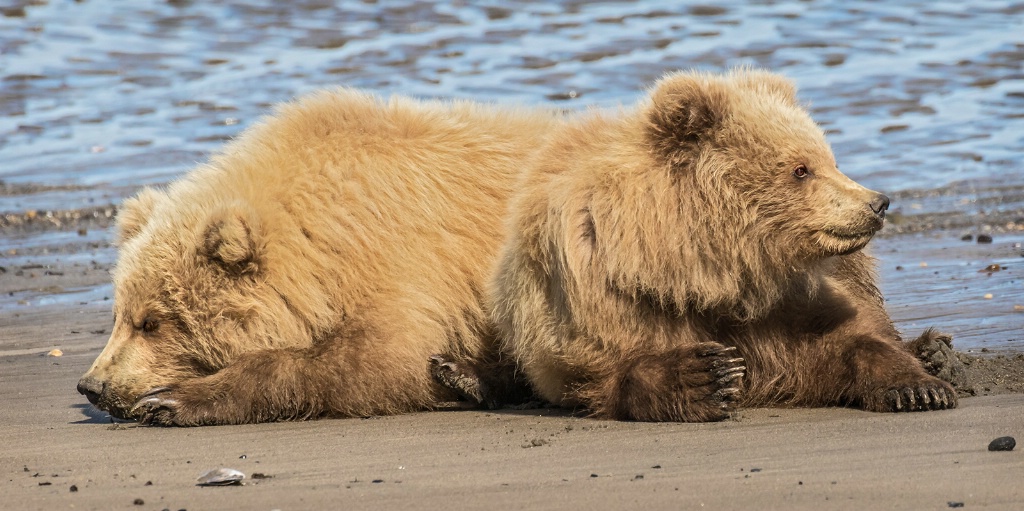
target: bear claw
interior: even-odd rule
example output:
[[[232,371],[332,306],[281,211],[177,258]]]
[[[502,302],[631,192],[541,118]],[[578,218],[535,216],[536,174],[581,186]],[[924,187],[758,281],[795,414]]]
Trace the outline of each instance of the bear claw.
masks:
[[[891,411],[914,411],[939,410],[953,408],[957,405],[956,394],[946,389],[921,387],[915,388],[905,387],[900,389],[892,389],[885,393],[885,403]]]
[[[434,355],[429,357],[431,368],[431,375],[436,382],[453,391],[462,398],[476,405],[491,409],[498,408],[497,403],[488,398],[488,391],[487,387],[476,374],[468,370],[463,369],[457,364],[447,360],[443,355]]]
[[[174,424],[172,420],[176,409],[179,405],[178,401],[172,398],[159,395],[171,391],[171,387],[159,387],[151,390],[139,397],[131,409],[130,414],[136,417],[139,423],[145,425],[167,425]]]

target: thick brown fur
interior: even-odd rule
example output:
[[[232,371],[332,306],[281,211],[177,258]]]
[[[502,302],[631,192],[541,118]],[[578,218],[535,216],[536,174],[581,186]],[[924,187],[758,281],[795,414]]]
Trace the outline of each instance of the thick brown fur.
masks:
[[[491,290],[494,319],[509,352],[541,397],[556,404],[584,407],[599,417],[642,420],[706,421],[723,419],[735,405],[825,406],[847,405],[875,411],[940,409],[956,406],[956,394],[948,384],[927,374],[901,340],[883,306],[871,257],[862,249],[881,226],[888,199],[857,184],[841,174],[821,130],[797,102],[795,87],[786,79],[764,72],[739,70],[723,76],[692,73],[672,74],[661,80],[637,107],[617,112],[591,112],[557,129],[524,177],[512,207],[509,239]]]
[[[114,325],[108,344],[79,384],[79,390],[114,416],[161,424],[189,425],[245,423],[330,416],[363,416],[425,409],[456,396],[431,378],[428,359],[441,352],[472,364],[500,362],[483,295],[504,235],[504,213],[521,169],[559,119],[551,114],[460,103],[421,102],[398,97],[386,100],[351,90],[323,91],[282,107],[166,190],[146,189],[122,205],[118,223],[119,258],[113,276],[115,290]]]

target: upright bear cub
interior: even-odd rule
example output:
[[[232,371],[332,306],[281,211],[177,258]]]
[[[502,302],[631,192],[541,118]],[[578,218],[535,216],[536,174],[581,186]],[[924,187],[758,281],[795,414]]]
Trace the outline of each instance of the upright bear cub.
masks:
[[[792,83],[765,72],[736,71],[726,76],[675,74],[662,79],[635,111],[593,112],[555,130],[523,180],[512,206],[510,232],[491,291],[493,316],[505,345],[538,394],[554,404],[583,407],[601,417],[650,421],[706,421],[723,419],[735,405],[854,406],[873,411],[944,409],[957,406],[952,386],[926,373],[893,326],[877,288],[872,258],[861,250],[883,224],[889,198],[862,187],[841,174],[822,132],[799,104]],[[929,330],[916,343],[939,337]]]
[[[247,131],[220,154],[162,192],[148,189],[124,203],[118,219],[119,258],[113,276],[115,290],[114,325],[109,342],[77,387],[91,402],[115,416],[168,425],[226,424],[332,416],[361,416],[423,409],[456,396],[431,378],[428,357],[440,352],[474,362],[496,361],[494,333],[485,313],[484,292],[503,239],[504,213],[521,168],[558,119],[550,114],[496,109],[467,103],[429,103],[400,98],[384,101],[352,90],[321,92],[284,108]]]

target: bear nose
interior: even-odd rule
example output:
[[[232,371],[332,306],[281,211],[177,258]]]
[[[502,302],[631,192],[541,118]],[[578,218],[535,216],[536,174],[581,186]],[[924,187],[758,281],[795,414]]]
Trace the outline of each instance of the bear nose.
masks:
[[[89,402],[95,405],[98,401],[104,385],[100,381],[90,377],[84,377],[77,383],[77,390],[89,400]]]
[[[880,217],[884,217],[886,211],[890,203],[890,199],[886,195],[882,194],[877,194],[875,198],[869,203],[869,206],[874,213]]]

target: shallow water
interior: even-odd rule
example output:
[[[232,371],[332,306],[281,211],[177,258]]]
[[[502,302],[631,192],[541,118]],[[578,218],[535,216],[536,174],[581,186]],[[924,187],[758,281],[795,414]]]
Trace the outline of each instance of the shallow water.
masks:
[[[117,203],[142,185],[165,183],[180,175],[281,101],[323,86],[344,85],[424,97],[457,98],[578,109],[634,102],[648,83],[668,71],[685,67],[719,71],[738,64],[769,68],[795,78],[816,119],[828,130],[842,170],[870,188],[895,193],[894,212],[931,212],[951,217],[1022,208],[1024,167],[1024,4],[1001,1],[947,2],[717,2],[699,3],[631,2],[433,2],[429,1],[355,2],[193,2],[172,0],[120,2],[32,2],[0,9],[0,213],[21,214],[29,210],[83,210]],[[114,251],[90,246],[103,234],[76,235],[50,229],[13,234],[0,241],[0,263],[14,266],[76,244],[98,251],[94,256],[109,262]]]

